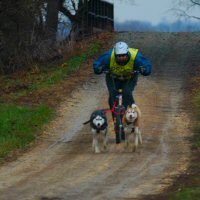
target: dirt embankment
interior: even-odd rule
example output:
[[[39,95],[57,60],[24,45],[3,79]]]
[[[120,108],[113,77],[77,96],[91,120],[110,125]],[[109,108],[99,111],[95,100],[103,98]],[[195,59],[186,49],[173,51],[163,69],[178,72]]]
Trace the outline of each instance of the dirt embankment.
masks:
[[[172,183],[173,178],[184,172],[187,168],[190,160],[190,143],[188,138],[192,135],[190,121],[190,107],[187,103],[187,81],[189,80],[191,70],[199,61],[198,57],[200,46],[200,37],[198,33],[121,33],[116,37],[126,40],[132,46],[140,49],[142,53],[152,61],[153,67],[153,74],[149,77],[140,77],[137,88],[134,94],[136,101],[141,108],[143,119],[142,133],[143,137],[143,144],[136,153],[128,152],[121,150],[115,148],[113,128],[110,123],[109,136],[109,147],[107,152],[96,155],[91,151],[91,134],[88,126],[83,126],[82,123],[88,119],[90,114],[94,109],[107,107],[107,93],[104,81],[104,75],[100,76],[89,76],[88,80],[82,85],[73,90],[71,97],[66,99],[59,108],[59,116],[54,122],[47,127],[45,137],[41,143],[30,152],[20,157],[15,161],[1,167],[0,170],[0,199],[5,200],[19,199],[23,200],[32,199],[37,200],[52,199],[60,199],[64,200],[75,199],[85,200],[92,199],[137,199],[145,195],[159,193]]]

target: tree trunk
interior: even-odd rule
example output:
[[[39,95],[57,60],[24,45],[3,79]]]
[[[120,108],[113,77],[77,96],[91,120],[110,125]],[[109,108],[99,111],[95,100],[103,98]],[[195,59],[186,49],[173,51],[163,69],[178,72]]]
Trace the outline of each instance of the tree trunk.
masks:
[[[59,4],[59,0],[48,0],[47,9],[47,21],[46,23],[50,38],[55,41],[56,40],[56,36],[58,23],[58,18]]]

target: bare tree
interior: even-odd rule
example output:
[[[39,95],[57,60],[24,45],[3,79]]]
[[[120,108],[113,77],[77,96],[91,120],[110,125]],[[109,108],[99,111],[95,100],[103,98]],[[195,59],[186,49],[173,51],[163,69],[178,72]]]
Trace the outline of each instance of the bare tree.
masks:
[[[49,30],[50,34],[50,39],[51,37],[53,41],[54,40],[56,39],[57,28],[58,24],[58,20],[59,4],[60,0],[47,0],[47,17],[46,21],[47,29]]]
[[[43,21],[41,12],[41,8],[43,4],[43,0],[29,0],[31,1],[21,0],[17,1],[11,0],[1,1],[0,4],[0,73],[10,73],[14,71],[18,68],[20,68],[25,65],[32,60],[32,53],[34,50],[35,43],[39,38],[39,36],[42,30]]]
[[[83,16],[86,14],[87,10],[88,0],[78,0],[80,1],[72,0],[60,0],[59,11],[63,13],[66,17],[68,17],[71,22],[71,26],[70,37],[72,40],[76,40],[79,36],[80,38],[81,24],[85,22],[83,22],[84,18]]]
[[[200,5],[200,0],[177,0],[175,3],[174,7],[175,8],[171,9],[177,16],[182,17],[192,18],[195,19],[200,20],[200,14],[198,14],[194,14],[194,11],[196,11],[195,13],[197,13],[197,11],[199,11],[198,13],[199,13],[200,13]]]
[[[11,73],[21,68],[26,68],[34,62],[46,62],[58,56],[58,47],[56,40],[59,24],[59,17],[61,13],[68,18],[71,23],[71,29],[70,36],[72,40],[76,40],[82,37],[83,29],[89,27],[84,25],[88,15],[88,0],[17,0],[19,1],[11,0],[0,1],[0,73]],[[64,29],[65,24],[63,22],[62,28]]]

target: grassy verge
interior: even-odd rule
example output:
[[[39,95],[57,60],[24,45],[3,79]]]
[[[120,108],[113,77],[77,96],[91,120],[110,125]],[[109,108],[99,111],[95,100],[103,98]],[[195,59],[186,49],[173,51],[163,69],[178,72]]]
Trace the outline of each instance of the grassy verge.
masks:
[[[23,148],[38,136],[39,130],[41,130],[42,125],[48,122],[52,118],[53,114],[53,110],[47,107],[43,106],[42,106],[35,108],[25,106],[7,105],[5,104],[0,106],[0,160],[1,160],[7,156],[9,152],[13,151],[17,148]]]
[[[77,54],[66,60],[59,61],[59,63],[52,65],[44,66],[40,66],[36,65],[30,72],[26,72],[8,76],[4,76],[0,77],[0,147],[0,162],[7,157],[9,153],[17,149],[22,149],[35,139],[40,133],[42,127],[52,119],[55,112],[55,108],[50,108],[47,104],[41,105],[31,105],[29,101],[29,106],[28,106],[19,101],[20,97],[24,97],[33,95],[40,95],[42,91],[47,93],[53,87],[54,87],[73,73],[79,70],[82,65],[86,62],[86,60],[92,57],[96,54],[99,49],[100,45],[98,42],[93,42],[88,47],[83,49]]]
[[[200,187],[196,187],[198,188],[187,188],[180,192],[175,194],[172,198],[169,199],[172,200],[199,200],[200,198]]]
[[[200,91],[199,89],[196,93],[195,100],[195,107],[197,111],[197,123],[195,128],[194,129],[194,142],[193,146],[192,151],[195,156],[194,157],[191,164],[189,176],[183,177],[182,178],[179,182],[182,182],[178,192],[175,192],[171,194],[169,200],[200,200],[200,159],[199,155],[200,151]]]
[[[46,91],[52,86],[64,80],[73,73],[79,70],[82,64],[88,60],[86,59],[93,57],[97,52],[100,46],[99,42],[95,42],[90,45],[88,49],[84,52],[78,55],[73,56],[69,60],[65,61],[63,59],[62,63],[51,65],[53,64],[46,66],[41,66],[35,65],[35,66],[32,71],[21,74],[14,78],[9,76],[0,77],[0,88],[4,88],[2,89],[6,92],[3,93],[5,94],[0,96],[0,103],[7,102],[12,103],[16,101],[20,97],[28,95],[36,91],[42,91],[46,90]]]
[[[195,100],[195,105],[197,112],[197,120],[196,129],[195,133],[196,131],[195,138],[196,139],[195,146],[196,148],[200,149],[200,88],[198,91],[197,89]]]

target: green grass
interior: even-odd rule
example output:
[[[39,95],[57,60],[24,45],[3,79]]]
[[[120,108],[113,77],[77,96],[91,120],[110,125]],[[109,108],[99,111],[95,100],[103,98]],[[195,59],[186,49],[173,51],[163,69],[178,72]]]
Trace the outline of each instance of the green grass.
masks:
[[[198,90],[196,94],[195,101],[195,105],[196,107],[199,111],[199,116],[200,114],[200,90]]]
[[[195,101],[195,105],[197,112],[197,122],[195,130],[196,128],[195,132],[198,134],[195,134],[196,143],[195,144],[196,147],[200,148],[200,89],[199,89],[196,94]]]
[[[84,63],[98,52],[100,45],[98,42],[94,42],[83,52],[76,55],[65,61],[59,61],[59,64],[37,65],[34,66],[37,71],[36,74],[32,71],[13,76],[4,76],[0,77],[0,87],[7,92],[0,96],[0,160],[2,160],[11,152],[17,149],[23,149],[39,135],[42,128],[44,124],[48,123],[53,117],[52,117],[55,110],[43,105],[43,106],[36,107],[20,106],[16,105],[17,100],[22,97],[30,96],[34,91],[36,94],[40,91],[48,91],[48,89],[65,79],[73,73],[79,70]]]
[[[52,117],[54,113],[52,109],[48,108],[49,107],[42,106],[35,108],[25,106],[7,105],[5,104],[0,106],[0,159],[2,159],[6,157],[10,152],[18,148],[23,148],[29,143],[34,140],[36,136],[37,136],[43,125],[44,124],[48,122]]]
[[[86,62],[87,58],[86,54],[82,54],[81,56],[76,56],[70,59],[67,64],[67,69],[68,73],[71,73],[77,71],[84,62]]]
[[[181,191],[177,193],[171,198],[169,199],[172,200],[200,200],[200,187],[196,187],[198,188],[187,188],[182,191]]]
[[[96,53],[97,55],[98,50],[99,52],[100,44],[98,43],[92,43],[88,51],[87,52],[87,56],[91,57],[95,55]]]
[[[95,55],[98,51],[100,47],[100,44],[96,42],[91,44],[90,47],[80,54],[72,57],[68,60],[67,61],[63,61],[62,64],[43,66],[38,66],[36,65],[39,70],[39,75],[38,73],[35,77],[30,71],[30,73],[26,73],[25,77],[15,78],[16,79],[11,78],[8,76],[2,77],[4,78],[0,80],[3,84],[3,86],[0,85],[0,87],[9,88],[16,85],[22,85],[24,84],[28,87],[17,91],[11,92],[7,95],[3,96],[0,97],[0,102],[14,102],[19,98],[27,95],[31,92],[33,92],[39,90],[48,90],[48,88],[60,82],[65,79],[73,73],[79,70],[82,65],[86,62],[88,58],[90,58]]]
[[[188,180],[185,184],[185,186],[183,186],[179,192],[176,192],[171,195],[170,196],[169,200],[200,200],[200,175],[198,172],[199,170],[197,172],[189,177],[189,183]],[[200,148],[200,107],[200,90],[198,90],[196,94],[194,102],[195,106],[195,108],[197,111],[197,123],[194,131],[195,133],[194,137],[194,139],[195,137],[193,146],[196,148]],[[193,170],[197,169],[200,169],[200,160],[198,159],[191,163],[191,166]],[[197,156],[199,156],[198,154]]]

